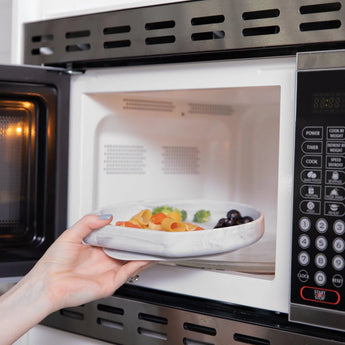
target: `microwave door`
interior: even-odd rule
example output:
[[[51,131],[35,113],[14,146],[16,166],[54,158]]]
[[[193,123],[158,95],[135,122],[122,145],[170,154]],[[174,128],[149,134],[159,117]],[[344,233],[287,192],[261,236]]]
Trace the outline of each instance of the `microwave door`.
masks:
[[[69,103],[69,76],[56,70],[35,67],[9,66],[0,66],[0,278],[9,277],[19,277],[26,273],[54,240],[65,229],[66,223],[67,175],[67,154]]]

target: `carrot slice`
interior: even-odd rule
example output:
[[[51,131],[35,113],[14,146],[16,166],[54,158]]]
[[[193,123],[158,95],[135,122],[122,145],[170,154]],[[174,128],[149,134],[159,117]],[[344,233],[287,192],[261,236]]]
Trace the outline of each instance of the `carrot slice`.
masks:
[[[155,224],[161,224],[163,220],[163,219],[167,217],[164,213],[160,212],[158,213],[157,213],[151,217],[151,222],[153,222]]]
[[[117,221],[116,224],[118,226],[130,227],[135,228],[140,228],[140,226],[138,226],[138,225],[128,221]]]

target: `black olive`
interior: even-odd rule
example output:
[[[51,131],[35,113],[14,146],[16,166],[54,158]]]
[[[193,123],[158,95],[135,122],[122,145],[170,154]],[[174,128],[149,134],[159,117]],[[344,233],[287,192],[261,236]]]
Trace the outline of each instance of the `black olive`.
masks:
[[[241,222],[242,220],[242,224],[248,223],[253,221],[253,218],[249,216],[244,216],[243,218],[242,216]]]
[[[220,228],[224,227],[223,223],[224,224],[225,221],[226,223],[227,219],[228,218],[223,218],[219,219],[219,220],[214,228]]]
[[[238,210],[234,209],[233,209],[227,212],[227,218],[231,219],[235,219],[238,220],[242,217],[240,212]]]

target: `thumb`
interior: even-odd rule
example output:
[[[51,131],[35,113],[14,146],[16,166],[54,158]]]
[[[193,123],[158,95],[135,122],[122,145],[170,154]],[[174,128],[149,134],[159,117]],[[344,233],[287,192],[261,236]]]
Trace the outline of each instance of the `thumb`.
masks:
[[[82,239],[94,230],[102,227],[108,225],[112,221],[113,217],[111,214],[103,214],[101,215],[87,215],[82,218],[70,228],[64,232],[65,236],[70,240],[80,243]]]

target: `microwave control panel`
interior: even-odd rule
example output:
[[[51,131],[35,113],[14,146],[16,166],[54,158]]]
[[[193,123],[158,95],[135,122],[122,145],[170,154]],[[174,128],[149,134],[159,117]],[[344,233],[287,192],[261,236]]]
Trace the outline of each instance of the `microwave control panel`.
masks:
[[[290,318],[309,324],[330,326],[328,322],[334,325],[335,330],[345,328],[345,324],[338,326],[330,320],[334,317],[345,313],[345,70],[316,70],[297,72],[297,85],[295,151],[292,252],[290,302]]]

